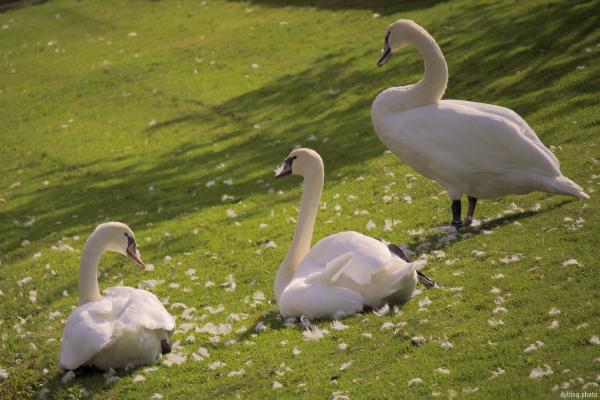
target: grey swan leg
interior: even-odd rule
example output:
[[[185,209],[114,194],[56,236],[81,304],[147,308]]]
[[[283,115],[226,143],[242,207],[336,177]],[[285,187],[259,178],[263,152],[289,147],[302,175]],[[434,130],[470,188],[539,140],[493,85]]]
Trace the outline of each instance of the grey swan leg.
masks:
[[[388,248],[391,252],[407,262],[411,262],[410,258],[402,247],[396,244],[388,244]],[[416,271],[418,280],[422,284],[427,288],[436,288],[438,287],[437,283],[429,278],[419,271]]]
[[[477,198],[469,196],[467,196],[468,198],[468,208],[467,215],[464,221],[464,225],[465,227],[469,227],[472,223],[472,221],[477,201]]]

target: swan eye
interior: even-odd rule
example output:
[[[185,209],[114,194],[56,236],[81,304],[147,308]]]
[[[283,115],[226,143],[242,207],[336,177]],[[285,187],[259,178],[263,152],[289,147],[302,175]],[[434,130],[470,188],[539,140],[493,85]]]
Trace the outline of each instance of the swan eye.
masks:
[[[294,160],[297,159],[297,156],[292,156],[294,157],[291,157],[287,159],[285,160],[287,161],[285,161],[288,166],[291,167]]]
[[[127,238],[128,242],[128,246],[127,244],[128,249],[131,248],[135,249],[136,247],[136,243],[133,237],[129,236],[130,235],[126,232],[124,232],[124,234]]]

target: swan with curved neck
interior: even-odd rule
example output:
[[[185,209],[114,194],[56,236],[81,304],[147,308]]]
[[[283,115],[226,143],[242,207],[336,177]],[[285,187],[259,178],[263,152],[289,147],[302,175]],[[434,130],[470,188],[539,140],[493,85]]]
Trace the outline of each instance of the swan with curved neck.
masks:
[[[115,368],[126,368],[150,363],[162,353],[170,351],[169,337],[175,327],[174,319],[167,311],[155,295],[144,290],[120,286],[107,289],[106,297],[99,292],[97,267],[104,252],[111,251],[125,255],[135,262],[139,267],[144,268],[133,231],[126,225],[118,222],[110,222],[99,225],[87,240],[81,257],[79,273],[79,306],[69,317],[66,323],[61,345],[59,368],[66,370],[73,370],[83,366],[95,366],[102,369]]]
[[[316,217],[324,181],[324,168],[322,159],[314,150],[303,148],[293,150],[276,172],[276,177],[291,175],[299,175],[304,178],[302,199],[298,220],[290,248],[277,273],[274,286],[275,295],[281,314],[285,317],[336,318],[360,312],[364,306],[379,307],[388,302],[400,302],[408,300],[414,291],[417,279],[429,287],[436,285],[417,270],[423,266],[423,261],[409,262],[400,248],[394,245],[387,246],[381,242],[356,232],[340,232],[322,239],[311,249],[311,244]]]
[[[424,76],[417,84],[388,88],[377,96],[372,105],[372,121],[375,132],[384,145],[419,173],[436,181],[446,188],[452,200],[452,224],[457,228],[470,225],[478,198],[494,198],[508,194],[522,194],[538,191],[584,198],[589,198],[579,185],[562,175],[558,160],[551,151],[547,149],[527,123],[512,110],[489,104],[455,100],[442,100],[448,81],[447,65],[439,46],[428,32],[413,21],[403,19],[391,24],[385,32],[383,53],[377,64],[382,67],[391,57],[393,53],[408,45],[414,46],[420,53],[424,61]],[[469,206],[465,221],[461,221],[461,196],[467,193]]]

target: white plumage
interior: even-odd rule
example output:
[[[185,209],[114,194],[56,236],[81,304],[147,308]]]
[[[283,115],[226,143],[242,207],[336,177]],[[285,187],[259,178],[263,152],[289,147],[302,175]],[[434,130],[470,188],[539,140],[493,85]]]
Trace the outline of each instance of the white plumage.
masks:
[[[101,369],[130,367],[152,363],[161,353],[161,340],[169,340],[169,333],[175,329],[175,321],[155,295],[147,291],[128,287],[119,286],[107,289],[106,296],[98,300],[79,306],[68,318],[63,335],[61,355],[59,366],[64,369],[72,370],[84,365],[93,365]]]
[[[101,369],[116,368],[127,368],[150,363],[160,355],[163,348],[161,342],[168,341],[170,335],[175,328],[175,321],[155,295],[147,291],[128,287],[118,286],[107,289],[106,294],[103,298],[98,291],[96,273],[97,261],[105,250],[116,251],[128,255],[137,263],[143,265],[133,239],[133,233],[126,225],[118,223],[107,223],[99,226],[88,240],[82,256],[80,271],[80,306],[68,317],[62,339],[59,367],[66,370],[74,370],[81,366],[95,366]]]
[[[331,235],[319,241],[309,252],[299,265],[291,281],[280,296],[279,307],[281,314],[287,317],[304,315],[310,318],[337,318],[361,312],[364,306],[379,308],[388,302],[399,303],[411,299],[417,280],[416,270],[424,265],[423,261],[408,263],[390,252],[385,244],[372,238],[356,232],[349,231]]]
[[[326,237],[310,248],[314,224],[324,179],[323,163],[319,155],[311,149],[297,149],[292,152],[284,164],[277,172],[277,176],[296,174],[304,177],[304,190],[298,223],[290,249],[278,272],[275,283],[275,292],[280,312],[284,317],[337,318],[359,312],[366,306],[377,308],[388,302],[396,303],[408,300],[412,296],[417,280],[417,270],[424,265],[425,261],[407,262],[391,252],[385,244],[372,238],[356,232],[341,232]]]
[[[378,64],[382,66],[395,50],[412,43],[421,53],[425,62],[425,71],[423,79],[415,85],[389,88],[378,95],[372,105],[372,121],[376,134],[389,149],[419,173],[436,181],[445,187],[453,200],[459,200],[464,193],[474,198],[494,198],[508,194],[521,194],[537,191],[587,198],[581,187],[562,175],[557,158],[541,141],[525,121],[512,110],[494,105],[458,100],[441,100],[446,87],[448,74],[445,60],[438,46],[430,35],[413,21],[399,20],[390,26],[387,31],[383,56]]]

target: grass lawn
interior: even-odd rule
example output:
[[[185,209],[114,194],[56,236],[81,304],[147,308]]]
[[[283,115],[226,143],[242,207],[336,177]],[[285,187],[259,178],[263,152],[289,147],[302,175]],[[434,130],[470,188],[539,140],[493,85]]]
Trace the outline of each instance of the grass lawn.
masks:
[[[55,0],[0,12],[0,368],[9,376],[0,383],[0,398],[215,398],[265,399],[274,397],[379,399],[450,398],[559,398],[561,393],[600,393],[600,345],[591,338],[600,335],[599,209],[600,159],[600,1],[576,1],[322,1],[94,1]],[[371,128],[370,105],[377,93],[387,87],[416,82],[422,74],[422,61],[415,49],[404,49],[382,68],[376,68],[386,26],[400,17],[414,19],[435,37],[448,60],[450,79],[446,96],[509,106],[523,116],[561,160],[563,173],[584,187],[591,199],[584,201],[538,193],[480,202],[476,214],[482,225],[452,236],[430,230],[450,220],[449,199],[440,186],[419,175],[386,151]],[[302,324],[287,326],[277,315],[271,283],[292,237],[301,191],[298,177],[273,180],[273,170],[297,144],[318,150],[325,162],[326,180],[314,240],[342,230],[356,230],[390,242],[402,243],[429,260],[425,272],[446,289],[424,291],[407,303],[383,313],[368,312],[342,321],[347,329],[314,320],[312,325],[328,331],[320,340],[307,340]],[[144,260],[155,268],[144,272],[120,255],[107,254],[100,265],[100,288],[121,284],[148,287],[178,319],[174,353],[151,368],[116,372],[119,379],[109,384],[100,373],[63,383],[56,367],[64,322],[77,303],[79,253],[95,225],[110,220],[126,222],[135,230]],[[205,332],[208,324],[231,324],[230,332],[219,336]],[[425,338],[420,347],[410,343],[415,335]],[[200,346],[210,355],[196,361]],[[532,378],[538,368],[545,376]]]

